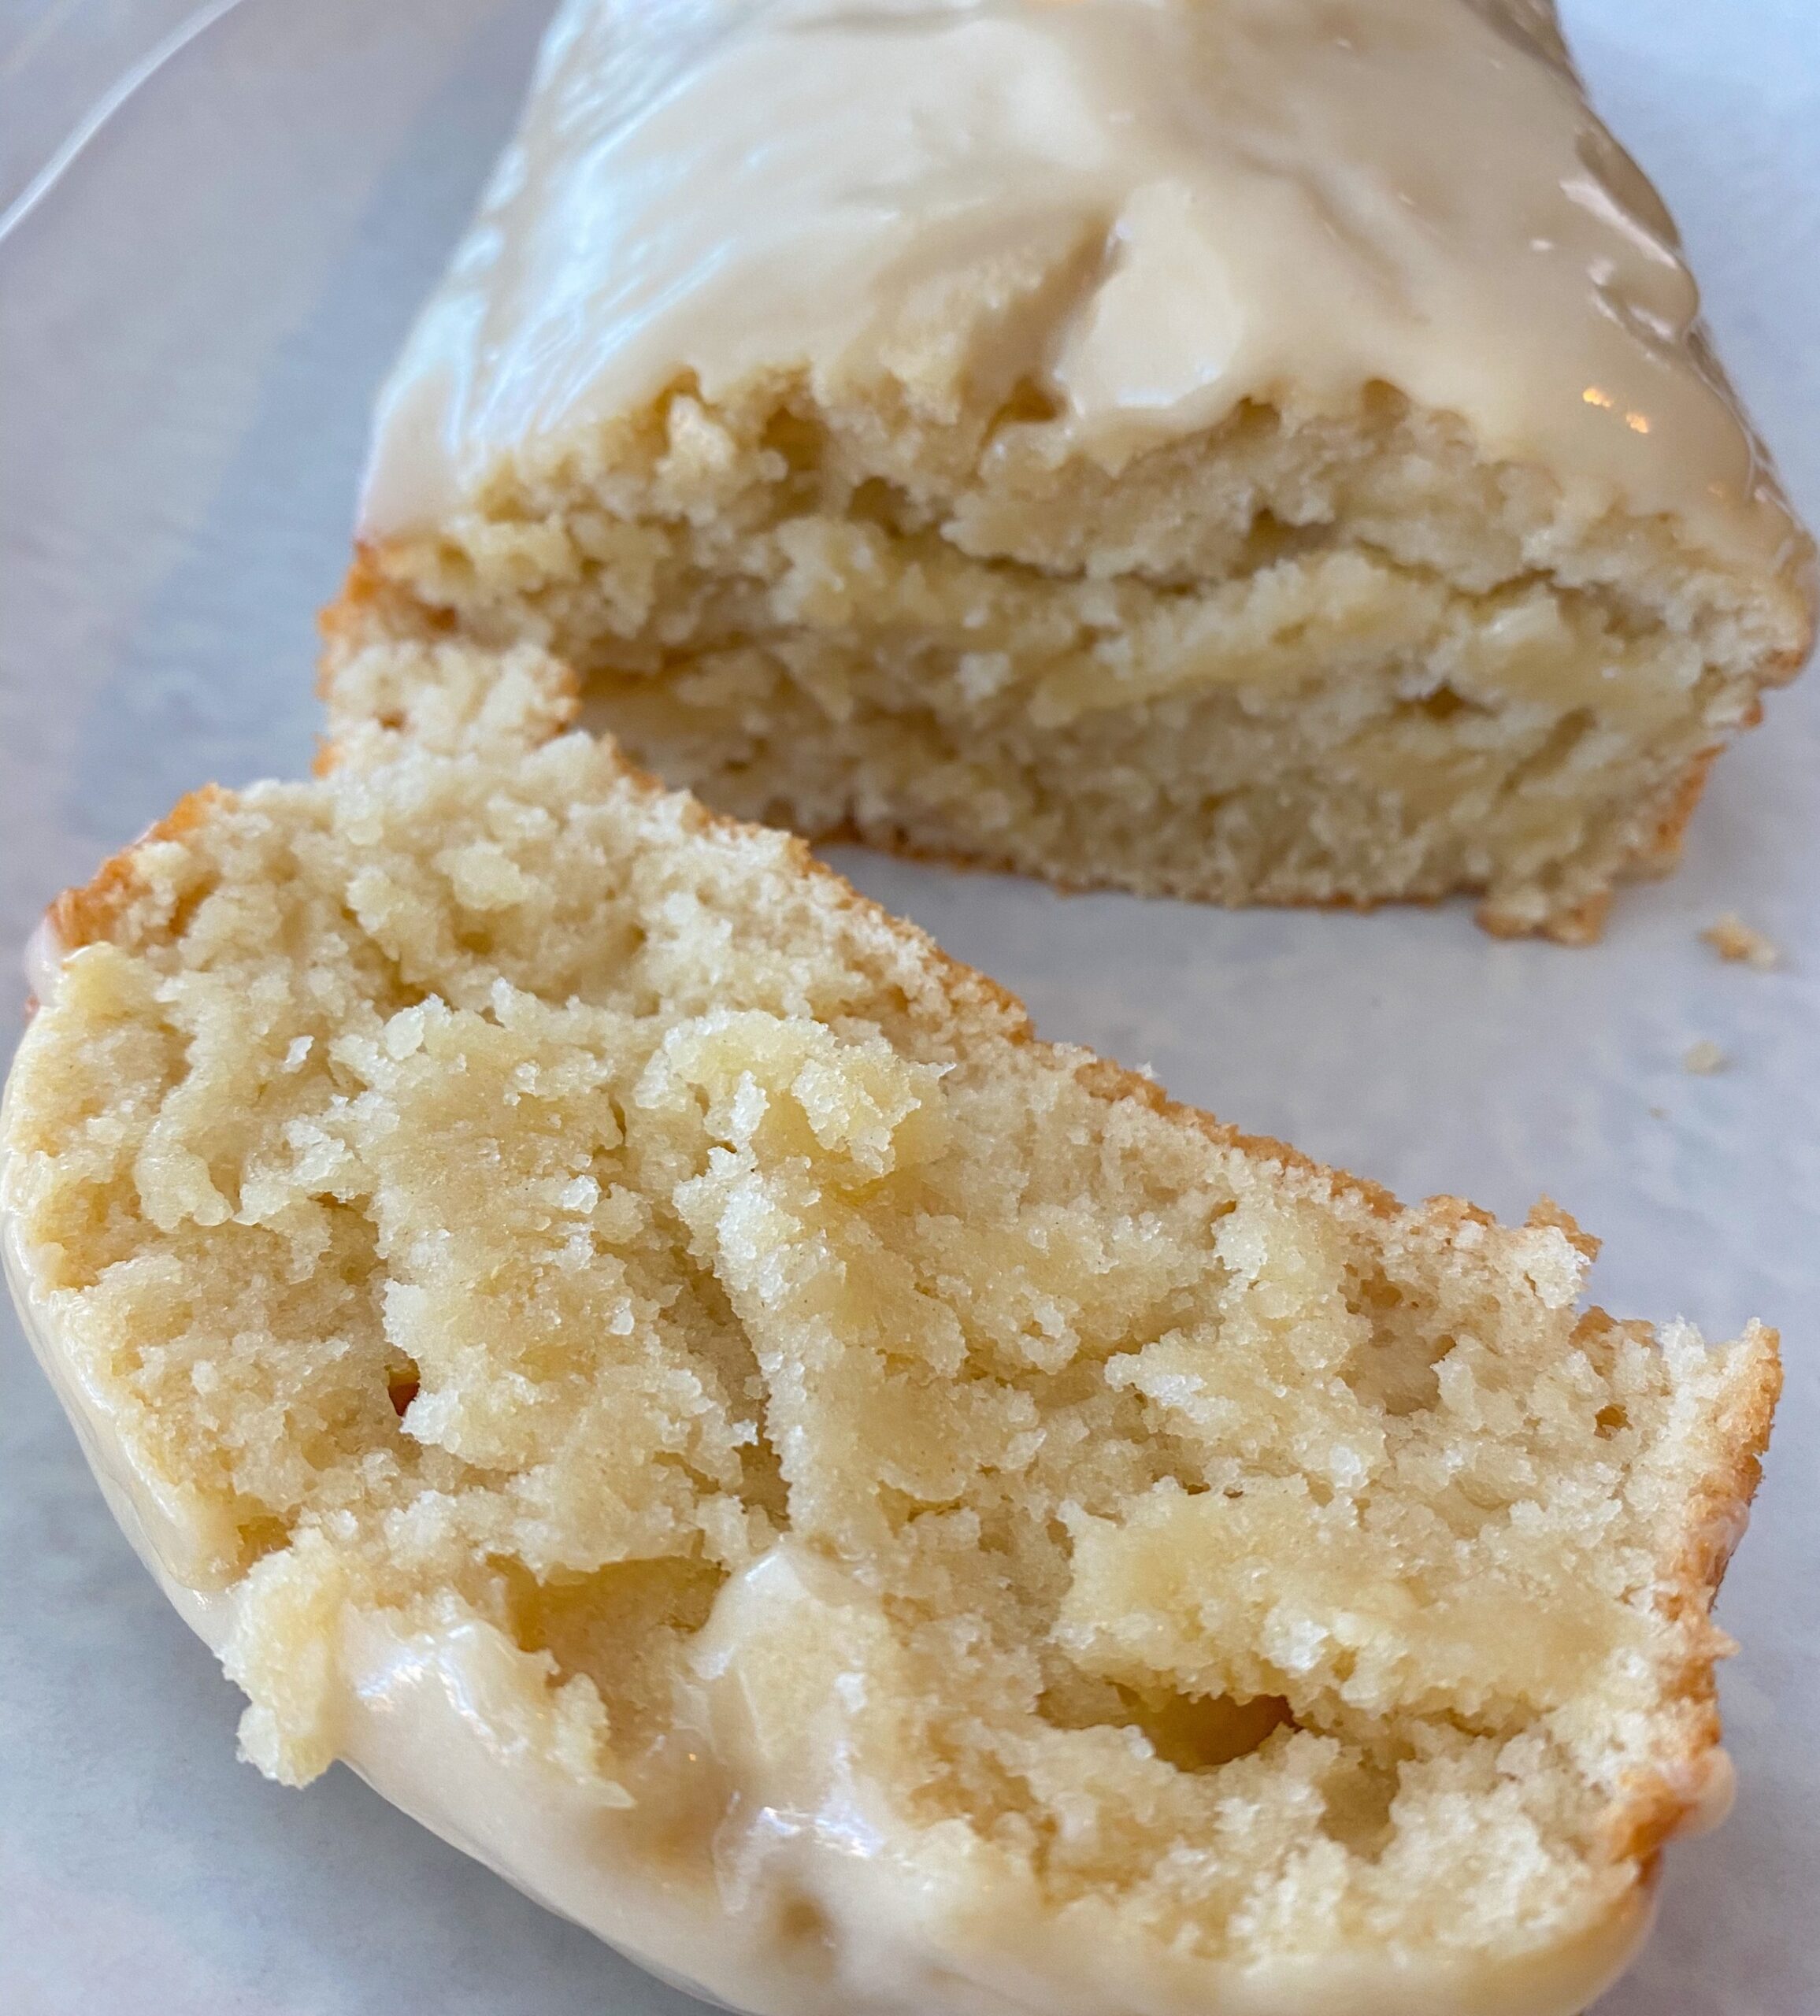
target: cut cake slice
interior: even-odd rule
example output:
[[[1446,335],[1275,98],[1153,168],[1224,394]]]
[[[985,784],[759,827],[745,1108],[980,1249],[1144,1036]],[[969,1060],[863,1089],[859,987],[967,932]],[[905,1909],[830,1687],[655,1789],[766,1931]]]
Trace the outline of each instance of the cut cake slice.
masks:
[[[1447,1197],[1416,1207],[1216,1121],[1088,1051],[1036,1041],[1017,1002],[855,894],[787,836],[718,821],[580,735],[535,744],[565,702],[553,667],[524,651],[503,668],[447,645],[390,668],[395,688],[439,691],[454,754],[369,736],[318,781],[201,792],[50,914],[34,1018],[7,1088],[1,1196],[13,1291],[115,1511],[169,1595],[250,1696],[242,1743],[264,1771],[297,1784],[340,1756],[425,1823],[657,1970],[760,2016],[1572,2016],[1617,1973],[1644,1933],[1660,1844],[1724,1810],[1708,1608],[1755,1484],[1779,1380],[1774,1336],[1756,1325],[1723,1348],[1575,1306],[1590,1244],[1552,1210],[1510,1228]]]

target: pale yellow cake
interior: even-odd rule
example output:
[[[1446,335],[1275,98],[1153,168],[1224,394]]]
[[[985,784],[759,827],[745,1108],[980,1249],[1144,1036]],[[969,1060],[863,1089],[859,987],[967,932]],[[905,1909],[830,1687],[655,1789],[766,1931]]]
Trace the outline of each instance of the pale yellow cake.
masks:
[[[638,760],[739,815],[1087,884],[1235,902],[1359,903],[1478,891],[1492,928],[1594,935],[1615,878],[1667,865],[1711,759],[1805,656],[1811,631],[1811,551],[1701,333],[1697,292],[1660,199],[1587,107],[1544,0],[770,0],[675,8],[635,0],[568,0],[550,33],[519,135],[380,402],[354,566],[330,619],[324,685],[339,732],[361,713],[347,665],[374,641],[445,637],[550,650],[576,669],[589,712]]]
[[[1591,1243],[1547,1206],[1513,1228],[1447,1197],[1415,1207],[1199,1114],[1089,1052],[1036,1041],[1019,1005],[770,832],[719,821],[578,734],[537,744],[563,696],[533,652],[501,667],[450,647],[363,671],[370,693],[435,691],[446,753],[369,733],[315,782],[202,792],[53,910],[4,1115],[6,1254],[17,1297],[112,1503],[164,1587],[246,1692],[245,1752],[287,1783],[344,1758],[428,1824],[658,1970],[765,2016],[1573,2016],[1619,1970],[1646,1930],[1660,1845],[1724,1809],[1709,1606],[1753,1489],[1779,1380],[1774,1336],[1756,1325],[1723,1347],[1576,1306]]]

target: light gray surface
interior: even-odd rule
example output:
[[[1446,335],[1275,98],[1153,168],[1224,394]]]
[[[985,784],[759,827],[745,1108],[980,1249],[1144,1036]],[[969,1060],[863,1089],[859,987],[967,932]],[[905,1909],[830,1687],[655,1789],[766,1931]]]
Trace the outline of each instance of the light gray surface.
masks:
[[[1673,1855],[1657,1940],[1599,2016],[1815,2016],[1820,2010],[1820,1629],[1814,1610],[1820,1540],[1820,679],[1771,702],[1768,726],[1720,766],[1678,879],[1625,899],[1604,946],[1585,953],[1482,939],[1461,908],[1374,917],[1221,914],[1114,898],[1057,899],[1032,886],[842,854],[856,879],[1027,995],[1043,1029],[1155,1067],[1173,1091],[1416,1195],[1447,1189],[1514,1214],[1548,1188],[1607,1240],[1595,1286],[1620,1313],[1690,1317],[1723,1335],[1755,1314],[1784,1325],[1789,1378],[1767,1482],[1720,1610],[1746,1647],[1724,1686],[1741,1803],[1722,1833]],[[511,117],[543,6],[532,0],[244,0],[135,96],[0,250],[0,947],[9,962],[44,902],[197,783],[300,769],[311,753],[312,614],[339,575],[369,398]],[[302,1794],[271,1787],[232,1755],[238,1697],[160,1599],[114,1529],[8,1314],[0,1352],[0,2011],[11,2016],[680,2016],[688,2005],[436,1842],[338,1770]],[[1810,0],[1581,0],[1567,9],[1581,58],[1612,122],[1663,186],[1689,239],[1722,348],[1809,516],[1820,514],[1820,16]],[[1721,965],[1695,934],[1727,908],[1774,933],[1789,956],[1777,973]],[[1697,1038],[1717,1040],[1733,1062],[1716,1077],[1688,1077],[1679,1060]],[[21,78],[0,63],[0,124]]]

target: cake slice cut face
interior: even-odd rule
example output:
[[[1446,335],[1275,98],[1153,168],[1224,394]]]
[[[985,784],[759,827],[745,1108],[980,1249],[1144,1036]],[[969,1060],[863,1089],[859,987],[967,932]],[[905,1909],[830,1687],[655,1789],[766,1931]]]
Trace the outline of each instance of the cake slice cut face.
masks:
[[[1779,1377],[1771,1334],[1722,1347],[1577,1309],[1588,1243],[1548,1209],[1510,1228],[1447,1198],[1418,1207],[1223,1126],[1090,1053],[1036,1042],[1017,1004],[769,832],[721,824],[574,736],[528,750],[348,762],[317,782],[201,795],[57,907],[5,1111],[6,1254],[17,1296],[113,1505],[167,1592],[250,1696],[241,1740],[263,1770],[300,1783],[341,1757],[428,1824],[650,1965],[760,2016],[1573,2016],[1618,1971],[1644,1933],[1660,1844],[1723,1809],[1709,1605],[1754,1484]]]
[[[681,8],[569,0],[550,32],[520,132],[380,402],[355,565],[329,620],[327,697],[343,728],[362,704],[345,668],[373,640],[446,637],[550,650],[576,669],[591,713],[639,760],[736,814],[1087,884],[1230,901],[1355,903],[1479,891],[1494,928],[1592,936],[1615,878],[1667,865],[1711,760],[1807,650],[1811,552],[1702,337],[1696,289],[1658,196],[1588,109],[1545,6],[1502,0],[763,1]]]

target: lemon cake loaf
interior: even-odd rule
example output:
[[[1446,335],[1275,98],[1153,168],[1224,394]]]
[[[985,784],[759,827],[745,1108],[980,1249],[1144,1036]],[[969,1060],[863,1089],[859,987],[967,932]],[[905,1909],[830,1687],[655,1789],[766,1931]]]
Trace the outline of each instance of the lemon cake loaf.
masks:
[[[1811,552],[1701,334],[1696,291],[1659,198],[1589,110],[1543,0],[709,0],[690,7],[569,0],[549,33],[521,130],[380,401],[354,568],[330,617],[324,686],[340,724],[358,711],[341,672],[376,637],[536,645],[575,666],[591,713],[639,762],[736,815],[1085,884],[1213,899],[1353,904],[1477,891],[1492,928],[1593,936],[1615,878],[1667,865],[1711,758],[1807,650]]]
[[[4,1117],[6,1256],[16,1296],[113,1508],[173,1601],[246,1692],[245,1754],[293,1784],[342,1758],[430,1826],[662,1973],[762,2016],[1573,2016],[1621,1969],[1644,1933],[1661,1844],[1723,1812],[1710,1603],[1755,1484],[1779,1380],[1774,1336],[1756,1325],[1724,1347],[1577,1306],[1590,1243],[1548,1206],[1511,1227],[1446,1197],[1415,1207],[1169,1101],[1144,1077],[1033,1036],[1019,1004],[814,864],[795,838],[723,821],[629,768],[610,744],[478,721],[502,680],[561,709],[546,666],[466,666],[472,747],[447,754],[370,737],[317,781],[201,792],[52,911]],[[461,687],[452,646],[400,675]]]

